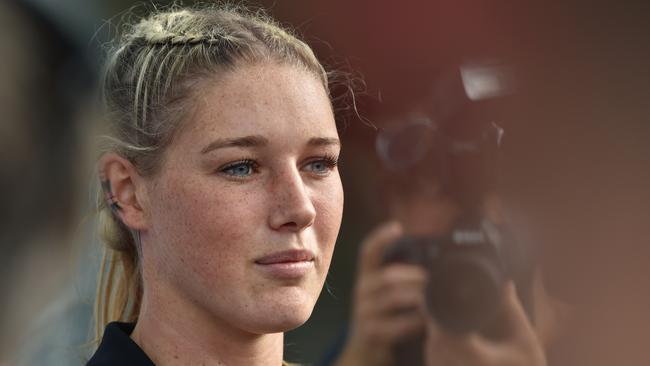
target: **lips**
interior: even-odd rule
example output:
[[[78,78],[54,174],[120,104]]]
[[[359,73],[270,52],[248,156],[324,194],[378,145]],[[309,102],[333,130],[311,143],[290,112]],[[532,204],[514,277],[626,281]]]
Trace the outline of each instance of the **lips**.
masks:
[[[259,259],[255,261],[256,264],[265,265],[296,262],[309,262],[314,260],[314,255],[311,251],[307,250],[288,250],[270,254]]]
[[[315,255],[310,250],[288,250],[270,254],[256,260],[255,265],[265,277],[275,280],[280,280],[284,281],[288,280],[295,281],[301,279],[314,269],[314,261]]]

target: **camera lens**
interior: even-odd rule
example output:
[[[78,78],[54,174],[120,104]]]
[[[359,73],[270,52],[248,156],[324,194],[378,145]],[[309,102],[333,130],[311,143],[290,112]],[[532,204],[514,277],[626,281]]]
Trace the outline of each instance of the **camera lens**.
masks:
[[[385,131],[379,134],[376,143],[376,149],[385,167],[393,171],[399,171],[406,170],[422,162],[432,147],[436,129],[435,125],[429,120],[423,118],[400,124],[389,131]]]
[[[480,253],[467,251],[468,252],[451,253],[443,258],[430,273],[429,282],[427,288],[427,305],[430,312],[439,325],[451,332],[461,334],[479,330],[486,324],[496,317],[501,303],[501,294],[504,275],[496,263]]]

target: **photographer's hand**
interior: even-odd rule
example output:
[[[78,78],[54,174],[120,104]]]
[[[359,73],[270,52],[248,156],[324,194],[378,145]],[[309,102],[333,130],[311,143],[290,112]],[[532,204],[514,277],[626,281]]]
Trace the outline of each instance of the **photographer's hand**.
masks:
[[[429,366],[546,366],[546,360],[543,347],[517,296],[515,287],[513,283],[508,283],[505,288],[504,295],[503,319],[507,330],[507,336],[499,340],[492,340],[475,333],[464,336],[453,336],[443,333],[430,319],[427,331],[427,343],[425,349],[425,357]]]
[[[354,296],[352,328],[345,348],[336,365],[341,366],[386,366],[394,364],[392,350],[394,344],[405,337],[425,331],[426,320],[421,310],[424,302],[424,288],[426,280],[426,271],[415,265],[396,264],[381,266],[385,249],[401,236],[402,230],[399,224],[393,222],[379,226],[365,240],[362,247]]]

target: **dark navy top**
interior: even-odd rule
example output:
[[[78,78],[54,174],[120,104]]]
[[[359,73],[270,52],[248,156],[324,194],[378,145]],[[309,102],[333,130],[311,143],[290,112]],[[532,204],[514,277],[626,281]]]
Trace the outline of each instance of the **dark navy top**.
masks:
[[[130,337],[135,325],[134,323],[128,323],[112,322],[107,325],[101,342],[97,350],[86,366],[114,366],[118,365],[122,366],[156,366],[144,352]]]
[[[156,366],[153,362],[145,353],[130,337],[130,335],[135,327],[135,323],[128,323],[112,322],[107,325],[101,342],[97,350],[86,366]],[[282,365],[287,366],[296,365],[283,362]]]

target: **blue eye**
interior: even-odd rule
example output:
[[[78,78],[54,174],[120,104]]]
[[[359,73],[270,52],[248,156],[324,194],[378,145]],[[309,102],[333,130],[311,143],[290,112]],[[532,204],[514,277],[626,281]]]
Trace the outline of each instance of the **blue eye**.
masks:
[[[256,167],[256,163],[250,159],[241,161],[229,164],[218,171],[227,175],[235,177],[245,177],[249,176],[255,172]]]
[[[335,157],[326,156],[308,163],[306,166],[307,170],[314,173],[318,175],[326,175],[333,169],[337,166],[337,158]]]

